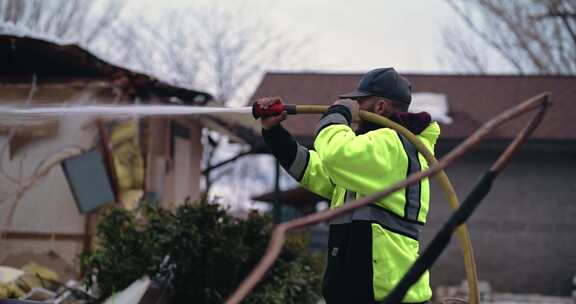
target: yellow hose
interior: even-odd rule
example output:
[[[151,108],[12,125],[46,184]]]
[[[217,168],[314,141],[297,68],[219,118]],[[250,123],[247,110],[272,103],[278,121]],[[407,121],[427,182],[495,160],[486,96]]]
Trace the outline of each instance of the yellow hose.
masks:
[[[468,229],[464,223],[458,228],[457,235],[463,255],[467,281],[469,288],[469,300],[471,304],[479,304],[479,296],[477,280],[477,273],[473,250]],[[407,129],[400,125],[382,116],[366,111],[360,111],[359,115],[361,119],[393,129],[405,136],[409,141],[415,145],[417,149],[424,157],[428,162],[430,166],[435,165],[437,161],[432,152],[428,150],[420,140],[412,133]],[[460,204],[456,193],[444,170],[441,170],[438,174],[434,176],[439,183],[452,209],[456,210]],[[328,108],[328,106],[308,105],[296,105],[296,114],[323,114]]]

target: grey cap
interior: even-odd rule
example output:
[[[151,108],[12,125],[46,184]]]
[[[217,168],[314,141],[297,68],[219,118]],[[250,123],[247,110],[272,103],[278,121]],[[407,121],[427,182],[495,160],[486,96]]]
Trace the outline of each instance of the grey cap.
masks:
[[[397,73],[394,68],[381,68],[370,71],[361,78],[355,91],[338,96],[341,98],[352,98],[372,96],[379,96],[410,105],[411,99],[411,85],[408,80]]]

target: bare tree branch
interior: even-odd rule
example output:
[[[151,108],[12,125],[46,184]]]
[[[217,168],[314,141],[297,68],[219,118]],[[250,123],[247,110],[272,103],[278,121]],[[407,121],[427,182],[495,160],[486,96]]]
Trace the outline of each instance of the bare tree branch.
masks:
[[[519,74],[533,73],[546,74],[565,74],[572,75],[576,74],[576,6],[572,0],[536,0],[514,1],[490,0],[446,0],[449,5],[464,24],[470,35],[480,38],[488,47],[488,49],[496,53]],[[444,39],[445,46],[449,53],[461,62],[460,66],[464,68],[476,67],[475,71],[482,72],[478,67],[479,52],[487,52],[478,48],[475,52],[464,52],[470,50],[465,39],[458,39],[450,40]],[[449,26],[444,31],[450,33]]]

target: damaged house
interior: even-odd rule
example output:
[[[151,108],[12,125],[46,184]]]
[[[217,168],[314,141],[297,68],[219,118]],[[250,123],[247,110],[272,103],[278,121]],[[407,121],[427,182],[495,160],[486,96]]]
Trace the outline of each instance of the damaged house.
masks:
[[[157,202],[166,207],[189,198],[194,201],[199,198],[201,191],[202,130],[207,127],[242,141],[242,133],[239,137],[230,131],[235,129],[218,117],[178,116],[130,117],[114,120],[87,115],[22,119],[3,115],[0,119],[0,264],[19,267],[24,254],[54,253],[70,266],[75,262],[79,253],[90,248],[96,220],[91,213],[107,204],[118,204],[130,209],[141,199]],[[188,88],[173,86],[145,74],[132,71],[107,62],[76,45],[61,45],[40,39],[3,35],[0,38],[0,106],[77,105],[92,105],[103,104],[126,105],[147,104],[166,105],[173,104],[203,106],[212,103],[212,97],[207,93]],[[55,269],[61,269],[56,265],[50,265]]]

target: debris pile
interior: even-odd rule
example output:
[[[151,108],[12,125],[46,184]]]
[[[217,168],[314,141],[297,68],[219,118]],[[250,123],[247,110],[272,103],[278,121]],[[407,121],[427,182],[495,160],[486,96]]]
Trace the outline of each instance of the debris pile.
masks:
[[[576,298],[568,297],[549,296],[537,294],[523,294],[501,293],[494,291],[489,283],[485,281],[479,281],[478,287],[480,294],[480,303],[485,304],[568,304],[572,304],[576,303]],[[433,303],[452,304],[469,303],[464,299],[468,299],[468,289],[466,281],[464,281],[458,286],[441,286],[436,289],[435,296],[436,301]]]
[[[0,266],[0,299],[16,299],[38,301],[51,303],[76,304],[86,303],[93,298],[80,288],[80,284],[76,281],[70,280],[63,284],[55,272],[38,264],[32,262],[19,269],[8,267]]]

